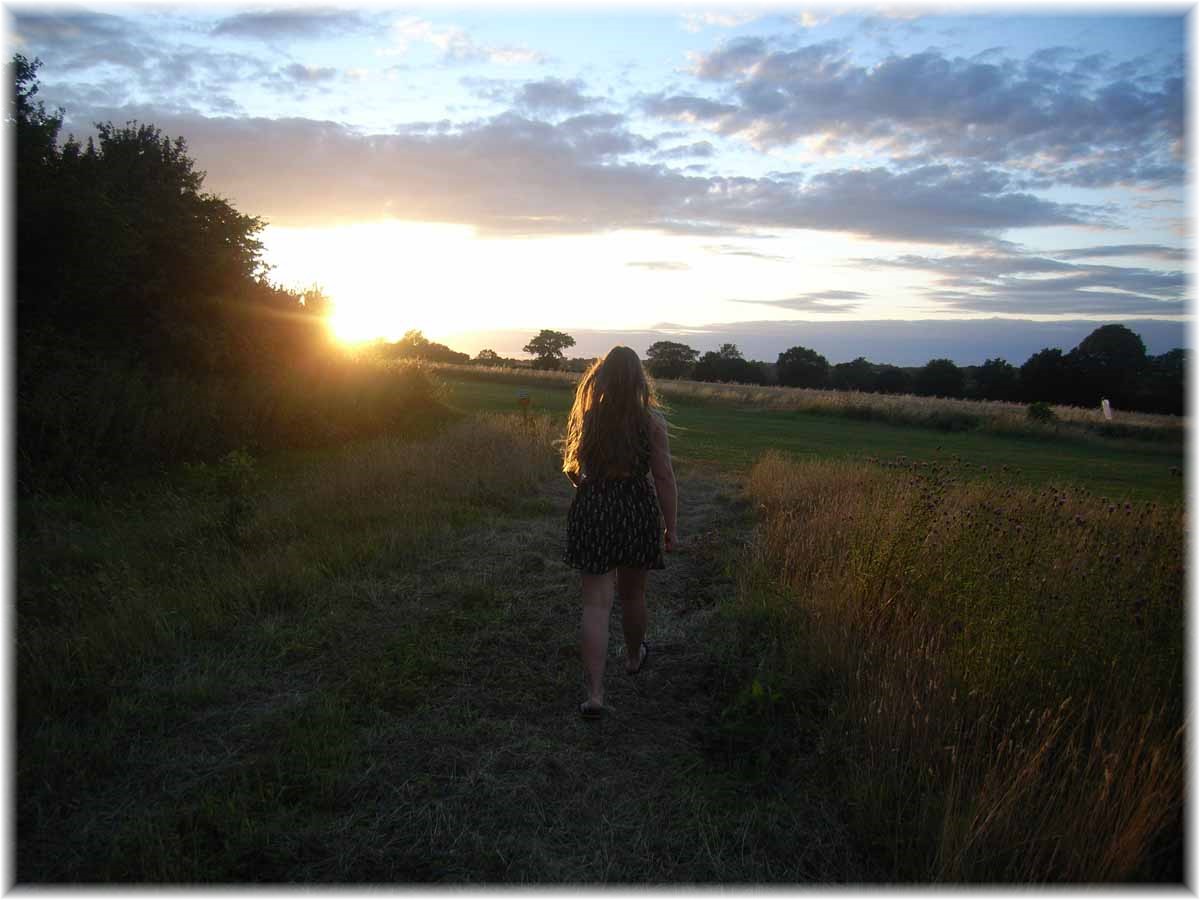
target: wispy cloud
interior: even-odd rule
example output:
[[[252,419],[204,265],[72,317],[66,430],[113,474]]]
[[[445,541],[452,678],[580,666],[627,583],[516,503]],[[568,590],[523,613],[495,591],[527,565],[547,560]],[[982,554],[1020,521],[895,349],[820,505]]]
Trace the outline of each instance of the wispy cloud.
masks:
[[[789,259],[784,256],[759,252],[735,245],[723,244],[719,245],[707,245],[702,248],[705,252],[718,255],[738,256],[767,261],[785,262]]]
[[[221,20],[211,30],[211,35],[249,39],[269,42],[287,39],[320,40],[373,29],[378,27],[361,12],[315,7],[306,7],[234,14]]]
[[[685,271],[690,269],[691,267],[688,263],[676,261],[633,261],[625,263],[627,267],[638,268],[650,271],[668,272]]]
[[[828,291],[811,292],[787,298],[774,300],[753,300],[735,299],[731,302],[769,306],[804,312],[847,312],[859,308],[864,300],[869,299],[869,295],[863,292],[848,290],[826,290]]]
[[[335,68],[304,65],[296,63],[284,67],[281,71],[285,77],[294,81],[310,83],[328,81],[337,77],[339,71]]]
[[[388,52],[395,54],[405,54],[412,43],[423,43],[431,45],[440,51],[444,61],[453,63],[486,62],[508,65],[545,62],[544,55],[527,47],[511,46],[492,46],[479,43],[465,30],[459,27],[439,25],[425,19],[409,17],[392,24],[391,30],[395,44]]]
[[[716,149],[710,141],[700,141],[684,145],[658,150],[655,155],[657,159],[666,160],[676,160],[698,158],[713,158],[716,154]]]
[[[1105,245],[1057,251],[1055,255],[1064,259],[1078,259],[1124,257],[1146,257],[1179,262],[1189,259],[1189,252],[1181,247],[1173,247],[1157,244],[1126,244],[1122,245]]]
[[[733,12],[729,11],[710,11],[706,12],[689,12],[683,14],[683,28],[690,33],[696,33],[708,28],[736,28],[754,21],[760,18],[761,14],[753,11]]]
[[[891,259],[856,259],[858,265],[919,271],[937,276],[935,286],[925,292],[928,298],[961,312],[1033,315],[1140,315],[1163,316],[1182,315],[1185,310],[1184,296],[1187,280],[1183,271],[1163,271],[1137,267],[1074,264],[1045,256],[996,253],[933,257],[909,255]]]

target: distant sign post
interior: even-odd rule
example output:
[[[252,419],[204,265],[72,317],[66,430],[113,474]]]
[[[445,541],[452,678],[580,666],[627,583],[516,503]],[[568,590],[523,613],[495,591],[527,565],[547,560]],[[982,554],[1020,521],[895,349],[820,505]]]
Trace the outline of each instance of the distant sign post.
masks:
[[[517,392],[517,401],[522,411],[524,421],[527,421],[528,415],[528,410],[530,402],[530,398],[529,391],[522,389]]]

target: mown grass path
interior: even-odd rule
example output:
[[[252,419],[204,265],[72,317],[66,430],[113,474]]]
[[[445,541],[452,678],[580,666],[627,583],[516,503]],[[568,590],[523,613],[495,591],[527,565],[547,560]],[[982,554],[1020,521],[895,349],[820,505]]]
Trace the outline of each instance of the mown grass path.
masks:
[[[723,654],[731,647],[717,621],[717,604],[733,587],[724,569],[727,548],[742,538],[747,518],[728,485],[711,477],[682,478],[681,529],[686,541],[665,570],[650,576],[650,661],[635,679],[623,673],[618,599],[611,622],[608,698],[616,713],[599,723],[584,722],[575,712],[583,693],[578,644],[579,594],[577,575],[557,560],[570,488],[565,479],[547,488],[553,512],[506,527],[467,535],[432,576],[430,595],[454,606],[455,594],[438,587],[457,580],[451,560],[473,559],[486,568],[500,614],[466,638],[457,676],[445,684],[446,693],[397,732],[386,756],[401,786],[385,805],[396,821],[427,821],[402,858],[385,851],[370,864],[385,879],[410,877],[537,882],[731,882],[847,880],[860,874],[845,843],[836,809],[823,806],[818,794],[781,794],[766,774],[748,776],[720,747],[715,724],[729,688]]]
[[[838,799],[823,795],[814,750],[788,754],[786,768],[762,765],[741,735],[761,725],[737,704],[756,657],[722,616],[721,605],[734,589],[732,559],[751,522],[735,485],[710,472],[680,471],[682,546],[650,580],[650,662],[635,679],[622,671],[619,604],[612,617],[608,698],[617,713],[596,724],[576,714],[583,692],[578,639],[580,608],[578,575],[559,561],[570,487],[564,478],[548,478],[515,508],[450,531],[416,565],[344,567],[309,587],[303,601],[279,595],[276,607],[132,663],[96,709],[83,710],[22,750],[17,875],[20,882],[505,882],[589,884],[607,882],[826,882],[868,878],[846,840]]]

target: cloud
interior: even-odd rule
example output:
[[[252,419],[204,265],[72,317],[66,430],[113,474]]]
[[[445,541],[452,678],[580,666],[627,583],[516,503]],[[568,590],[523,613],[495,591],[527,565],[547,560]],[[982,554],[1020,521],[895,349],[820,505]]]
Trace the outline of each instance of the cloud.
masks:
[[[370,30],[374,27],[364,15],[358,12],[326,8],[310,7],[237,14],[220,20],[211,30],[212,36],[241,38],[265,41],[274,41],[284,39],[298,39],[313,40],[330,38]]]
[[[847,312],[862,306],[861,301],[869,299],[869,295],[858,291],[839,290],[816,291],[788,298],[775,300],[747,300],[735,299],[731,302],[771,306],[802,312]]]
[[[339,71],[335,68],[311,66],[299,64],[292,64],[282,69],[281,73],[287,78],[293,81],[303,83],[311,83],[328,81],[337,77]]]
[[[119,39],[133,31],[141,32],[125,18],[109,14],[88,12],[69,13],[37,12],[14,10],[13,15],[14,33],[23,44],[35,43],[65,48],[90,44],[97,41]]]
[[[1084,248],[1056,251],[1056,255],[1064,259],[1076,259],[1122,257],[1136,256],[1156,258],[1171,261],[1187,261],[1190,257],[1188,251],[1183,248],[1154,244],[1132,244],[1128,245],[1104,245]]]
[[[1006,229],[1041,225],[1106,223],[1102,213],[1094,208],[1053,202],[1010,189],[1009,182],[1000,172],[935,166],[901,173],[884,168],[838,170],[816,174],[802,183],[769,179],[728,178],[712,179],[704,196],[691,202],[695,210],[719,210],[724,219],[758,227],[809,228],[906,241],[953,242],[983,242]]]
[[[599,98],[584,95],[584,83],[578,79],[566,81],[551,77],[547,77],[541,81],[525,83],[517,93],[516,104],[524,109],[536,112],[578,112],[595,105],[599,102]]]
[[[795,17],[795,23],[806,29],[813,28],[822,25],[830,21],[832,17],[827,13],[818,13],[810,11],[804,11]]]
[[[672,272],[689,270],[692,267],[687,263],[675,261],[634,261],[625,263],[627,267],[640,268],[650,271]]]
[[[1040,199],[1014,190],[1001,173],[933,166],[901,173],[882,168],[832,171],[806,179],[706,176],[637,161],[637,155],[655,151],[654,143],[632,131],[626,118],[612,113],[586,113],[553,123],[512,112],[468,123],[429,123],[392,133],[363,134],[338,123],[306,119],[212,118],[145,106],[86,110],[86,121],[138,118],[187,139],[199,167],[209,173],[208,188],[229,197],[246,212],[283,224],[397,219],[463,223],[496,234],[588,233],[634,228],[725,237],[771,229],[816,229],[910,241],[991,244],[1004,229],[1057,224],[1105,224],[1102,209]]]
[[[716,153],[715,148],[711,142],[702,141],[659,150],[656,154],[656,159],[667,160],[672,160],[698,158],[713,158]]]
[[[816,150],[863,148],[876,153],[968,161],[1020,170],[1050,183],[1094,188],[1114,185],[1179,186],[1184,178],[1183,115],[1185,97],[1182,65],[1151,75],[1148,61],[1137,72],[1107,67],[1102,59],[1062,47],[1039,51],[1025,60],[951,57],[935,50],[888,57],[872,67],[855,63],[845,43],[831,40],[786,50],[761,37],[740,37],[697,59],[692,74],[718,89],[716,97],[694,92],[649,95],[642,100],[647,114],[701,124],[723,135],[744,137],[761,150],[809,141]]]
[[[683,13],[683,28],[690,33],[696,33],[706,28],[714,27],[723,28],[734,28],[754,21],[760,17],[760,13],[748,12],[735,12],[724,11],[720,12]]]
[[[194,106],[211,111],[227,112],[241,108],[229,95],[239,81],[264,79],[271,74],[268,64],[251,56],[200,46],[168,43],[137,21],[107,14],[86,13],[68,14],[17,14],[14,25],[29,55],[41,57],[47,64],[39,74],[43,96],[57,94],[69,103],[68,112],[77,105],[116,106],[139,94],[175,108]]]
[[[787,262],[788,258],[784,256],[763,253],[733,245],[723,244],[725,245],[707,245],[702,248],[706,252],[718,255],[739,256],[769,261]]]
[[[962,312],[1025,315],[1061,315],[1172,316],[1184,314],[1187,280],[1185,272],[1089,264],[1081,265],[1041,256],[1002,253],[931,257],[911,255],[890,259],[855,259],[857,265],[919,271],[936,275],[936,285],[925,294],[930,299]]]
[[[539,63],[547,61],[544,55],[528,48],[509,46],[489,46],[477,43],[464,29],[454,26],[439,26],[427,20],[409,17],[392,24],[392,33],[397,45],[387,52],[404,54],[413,42],[429,44],[441,52],[443,61],[453,63],[489,62],[505,65]]]

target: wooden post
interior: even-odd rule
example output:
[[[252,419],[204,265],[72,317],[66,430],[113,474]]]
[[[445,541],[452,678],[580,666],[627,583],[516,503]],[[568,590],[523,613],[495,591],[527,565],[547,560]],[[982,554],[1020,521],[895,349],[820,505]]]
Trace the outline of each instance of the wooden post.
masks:
[[[529,390],[522,389],[517,391],[518,403],[522,410],[523,418],[523,422],[528,423],[528,410],[530,402]]]

